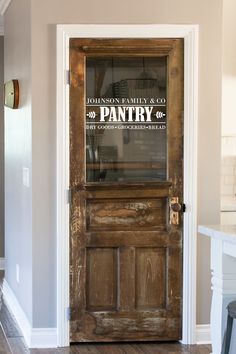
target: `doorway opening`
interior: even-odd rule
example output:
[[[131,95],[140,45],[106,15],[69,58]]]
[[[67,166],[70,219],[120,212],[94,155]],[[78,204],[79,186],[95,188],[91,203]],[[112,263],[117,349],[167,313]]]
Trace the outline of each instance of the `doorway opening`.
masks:
[[[196,223],[196,121],[197,114],[196,109],[197,68],[197,26],[131,26],[99,25],[95,26],[78,25],[74,26],[58,26],[58,135],[58,262],[58,328],[59,334],[58,345],[69,345],[69,322],[66,315],[69,304],[69,208],[66,191],[69,190],[69,123],[67,118],[69,111],[69,87],[65,81],[65,69],[69,70],[69,38],[107,37],[108,32],[112,38],[136,38],[147,37],[154,38],[183,38],[185,47],[184,70],[185,74],[184,91],[184,184],[183,189],[185,202],[187,207],[183,222],[184,228],[183,273],[183,343],[195,343],[195,276],[196,272],[195,265],[195,257],[196,247],[195,243]],[[103,144],[100,148],[99,156],[112,156],[112,158],[119,156],[117,152],[105,149],[108,145]],[[116,264],[117,257],[114,253],[105,252],[104,257],[111,260],[111,264]],[[92,170],[93,176],[100,179],[104,178],[99,166],[99,175],[96,168]],[[91,170],[89,164],[96,164],[95,160],[89,161],[89,149],[84,156],[88,156],[87,172]],[[92,211],[91,215],[95,215],[94,211],[99,210],[91,198],[90,207]],[[99,258],[90,250],[90,259]],[[146,62],[142,66],[142,71],[145,76]],[[110,170],[106,174],[105,179],[110,174],[109,178],[113,178]],[[129,177],[133,174],[129,171],[124,174]],[[88,192],[94,196],[94,191]],[[126,140],[122,136],[123,143]],[[99,191],[100,195],[105,191]],[[141,253],[139,258],[143,259]],[[90,226],[95,221],[91,221]],[[136,299],[140,306],[140,301]]]

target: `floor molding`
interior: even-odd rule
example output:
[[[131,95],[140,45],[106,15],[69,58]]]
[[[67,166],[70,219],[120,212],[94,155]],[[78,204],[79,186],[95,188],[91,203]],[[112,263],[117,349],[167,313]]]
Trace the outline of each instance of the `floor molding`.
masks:
[[[196,330],[196,342],[198,345],[203,344],[211,344],[211,335],[210,324],[205,324],[207,325],[197,325]]]
[[[32,328],[30,323],[28,319],[18,301],[14,293],[4,278],[3,285],[3,294],[5,302],[10,312],[15,319],[24,337],[26,343],[29,348],[53,348],[57,347],[57,328]]]
[[[5,270],[5,258],[0,258],[0,270]]]

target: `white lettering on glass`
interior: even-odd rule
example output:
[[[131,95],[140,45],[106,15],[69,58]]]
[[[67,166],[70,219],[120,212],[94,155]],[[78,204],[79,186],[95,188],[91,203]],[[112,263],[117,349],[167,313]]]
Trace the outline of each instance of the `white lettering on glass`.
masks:
[[[149,106],[143,107],[139,106],[133,107],[134,106],[124,107],[104,106],[100,106],[100,122],[151,122],[151,117],[153,109],[153,107],[147,107]]]

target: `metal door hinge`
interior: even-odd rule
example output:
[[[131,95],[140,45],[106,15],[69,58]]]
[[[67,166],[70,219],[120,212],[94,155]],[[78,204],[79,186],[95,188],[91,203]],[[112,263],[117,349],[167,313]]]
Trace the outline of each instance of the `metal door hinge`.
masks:
[[[71,204],[71,189],[68,189],[67,192],[67,203],[70,204]]]
[[[66,85],[70,85],[70,77],[71,79],[70,74],[70,70],[66,70],[65,73],[65,83]]]
[[[69,322],[71,319],[71,309],[69,306],[66,310],[66,317]]]
[[[182,205],[182,212],[185,213],[186,211],[186,204],[184,202]]]

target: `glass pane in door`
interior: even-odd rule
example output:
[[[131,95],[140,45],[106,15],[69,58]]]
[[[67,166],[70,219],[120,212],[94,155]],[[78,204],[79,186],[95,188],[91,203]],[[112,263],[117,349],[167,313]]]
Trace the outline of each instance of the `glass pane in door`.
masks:
[[[166,109],[167,89],[167,57],[87,57],[86,63],[86,182],[104,182],[161,181],[167,179],[167,113]]]

